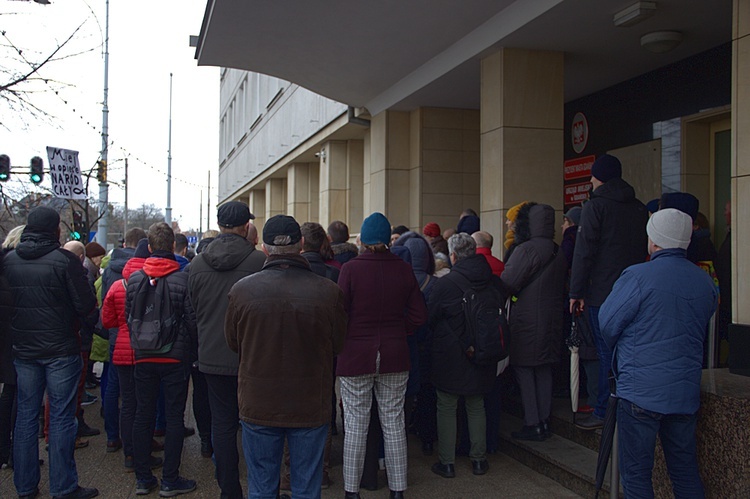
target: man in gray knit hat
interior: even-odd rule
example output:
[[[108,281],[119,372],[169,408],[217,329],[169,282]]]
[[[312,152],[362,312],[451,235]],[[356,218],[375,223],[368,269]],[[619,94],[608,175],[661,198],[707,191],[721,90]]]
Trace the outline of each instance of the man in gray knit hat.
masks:
[[[707,273],[686,259],[686,251],[692,235],[692,221],[690,216],[675,209],[661,209],[650,218],[647,227],[650,261],[627,268],[618,279],[599,312],[601,330],[604,340],[614,353],[612,368],[617,380],[617,413],[620,465],[623,487],[626,497],[653,497],[652,474],[656,436],[660,437],[675,497],[703,497],[703,486],[698,472],[695,431],[700,399],[700,387],[705,331],[717,304],[717,290]]]

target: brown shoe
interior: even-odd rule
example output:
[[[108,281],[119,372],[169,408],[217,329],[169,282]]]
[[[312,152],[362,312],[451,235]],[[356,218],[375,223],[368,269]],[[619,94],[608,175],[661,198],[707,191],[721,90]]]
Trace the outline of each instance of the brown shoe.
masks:
[[[164,450],[164,445],[158,441],[154,439],[152,439],[151,446],[151,452],[160,452]]]
[[[83,439],[79,437],[76,437],[75,444],[75,450],[87,447],[89,445],[89,441]]]

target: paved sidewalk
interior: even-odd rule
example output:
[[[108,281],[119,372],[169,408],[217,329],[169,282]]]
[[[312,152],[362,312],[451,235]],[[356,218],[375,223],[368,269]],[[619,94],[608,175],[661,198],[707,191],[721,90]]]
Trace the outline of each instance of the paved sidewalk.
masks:
[[[409,440],[409,469],[407,498],[490,498],[494,497],[513,498],[572,498],[580,497],[564,487],[503,454],[489,455],[490,471],[484,476],[473,476],[468,457],[457,458],[456,466],[457,476],[453,479],[445,479],[432,474],[429,467],[438,458],[422,456],[420,441],[411,434]],[[106,439],[103,429],[103,420],[98,416],[100,407],[98,402],[86,409],[88,425],[102,430],[102,435],[90,438],[89,447],[75,451],[80,485],[88,487],[98,487],[102,498],[135,498],[135,479],[133,474],[124,472],[122,464],[123,456],[121,451],[111,454],[105,453]],[[196,435],[186,439],[182,458],[181,475],[198,481],[198,490],[183,497],[192,499],[220,497],[214,476],[213,461],[200,457],[200,438]],[[322,498],[343,498],[342,458],[343,436],[340,432],[333,440],[331,477],[334,482],[330,489],[322,491]],[[16,498],[11,470],[0,470],[0,498]],[[379,479],[380,490],[372,492],[364,490],[360,493],[363,499],[389,497],[385,473],[381,471]],[[49,497],[48,484],[48,467],[46,463],[42,468],[41,497]],[[188,406],[186,422],[190,426],[195,427],[192,411]],[[40,457],[46,459],[43,441],[40,439]],[[243,488],[247,493],[246,482],[243,475]],[[245,475],[243,460],[240,474]],[[160,472],[156,469],[156,475],[160,478]],[[149,497],[158,497],[153,492]],[[90,392],[98,394],[98,389]]]

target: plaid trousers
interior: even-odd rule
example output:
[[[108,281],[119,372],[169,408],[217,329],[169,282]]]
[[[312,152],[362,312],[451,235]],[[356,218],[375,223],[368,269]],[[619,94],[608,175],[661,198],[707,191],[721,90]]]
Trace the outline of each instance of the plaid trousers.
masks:
[[[404,401],[409,372],[399,372],[386,374],[373,374],[349,377],[339,376],[345,422],[345,431],[343,461],[344,487],[346,492],[358,492],[363,469],[367,435],[370,418],[373,390],[377,399],[385,450],[385,462],[389,486],[391,491],[404,491],[407,487],[407,446],[405,424]]]

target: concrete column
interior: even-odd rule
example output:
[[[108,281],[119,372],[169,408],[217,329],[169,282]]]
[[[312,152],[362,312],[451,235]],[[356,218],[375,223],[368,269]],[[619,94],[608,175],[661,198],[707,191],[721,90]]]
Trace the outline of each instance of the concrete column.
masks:
[[[320,223],[323,227],[327,228],[331,221],[338,220],[344,221],[348,224],[346,209],[347,193],[347,141],[330,141],[323,144],[319,165],[319,178],[320,202],[319,213]]]
[[[310,220],[310,169],[307,163],[297,163],[289,165],[287,172],[287,214],[294,217],[300,224]]]
[[[309,213],[309,220],[307,221],[319,222],[320,218],[320,168],[319,163],[308,163],[309,175],[309,196],[310,200]]]
[[[493,253],[499,256],[502,252],[505,214],[509,208],[523,201],[533,201],[551,205],[561,214],[563,207],[563,116],[564,104],[563,53],[504,48],[481,60],[481,98],[480,121],[481,153],[480,182],[480,212],[482,229],[490,232],[495,238]]]
[[[250,191],[248,202],[249,209],[256,218],[252,221],[259,231],[259,235],[262,234],[262,229],[266,219],[265,194],[265,190],[255,189]]]
[[[271,178],[266,181],[265,188],[265,214],[266,220],[276,215],[286,213],[287,206],[286,197],[286,178]]]
[[[732,218],[731,222],[732,248],[733,323],[750,325],[750,261],[746,258],[744,249],[750,246],[750,143],[745,139],[750,131],[750,0],[734,0],[732,76],[732,107],[731,111],[732,131],[731,198]]]
[[[467,109],[421,108],[411,113],[411,168],[410,172],[411,202],[411,217],[410,228],[420,230],[428,222],[438,223],[442,230],[456,226],[461,212],[468,207],[479,212],[480,154],[479,111]]]
[[[361,226],[364,216],[363,212],[364,166],[364,142],[361,140],[351,140],[347,142],[347,180],[346,203],[347,223],[351,233],[359,233]]]
[[[385,111],[372,118],[370,127],[369,140],[365,140],[365,150],[369,152],[369,161],[365,161],[364,173],[369,195],[365,194],[365,206],[370,207],[362,213],[367,217],[371,212],[378,211],[384,213],[393,225],[409,224],[411,219],[410,192],[410,114],[406,112]]]

